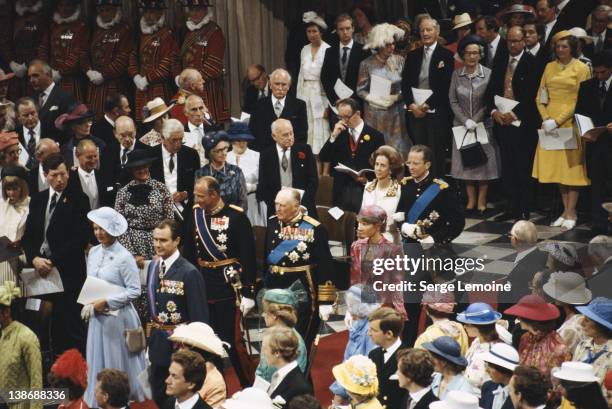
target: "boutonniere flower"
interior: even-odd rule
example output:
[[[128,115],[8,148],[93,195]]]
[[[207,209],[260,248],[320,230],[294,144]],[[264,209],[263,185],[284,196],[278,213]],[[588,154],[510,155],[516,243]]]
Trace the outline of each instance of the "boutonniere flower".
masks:
[[[440,61],[439,65],[438,63],[438,69],[443,68],[445,65],[443,61]]]
[[[68,201],[67,197],[64,197],[63,202],[65,205]]]
[[[370,140],[370,136],[369,134],[365,134],[363,138],[366,142]]]
[[[305,153],[301,151],[297,153],[297,155],[300,160],[304,160],[306,155],[305,154]]]

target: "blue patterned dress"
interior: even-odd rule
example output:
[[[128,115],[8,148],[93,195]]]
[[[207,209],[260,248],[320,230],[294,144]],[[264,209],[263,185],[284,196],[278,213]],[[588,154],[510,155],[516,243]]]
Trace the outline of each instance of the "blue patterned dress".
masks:
[[[226,204],[231,204],[239,206],[246,212],[248,208],[246,183],[244,175],[242,171],[239,167],[226,162],[223,167],[219,170],[214,169],[209,163],[195,172],[195,179],[205,176],[212,176],[219,182],[221,193],[221,197]]]

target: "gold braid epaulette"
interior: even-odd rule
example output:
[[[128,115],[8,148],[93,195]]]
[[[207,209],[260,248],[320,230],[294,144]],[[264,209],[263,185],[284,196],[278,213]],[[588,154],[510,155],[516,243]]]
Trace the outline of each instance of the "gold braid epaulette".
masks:
[[[440,187],[441,190],[445,189],[449,187],[448,183],[441,179],[436,179],[438,178],[434,179],[433,178],[433,182],[437,183]]]
[[[409,176],[407,177],[405,177],[399,182],[403,185],[405,185],[408,181],[413,180],[413,177]]]
[[[311,224],[315,227],[319,226],[321,223],[315,219],[307,215],[304,215],[302,219]]]
[[[230,204],[229,207],[235,210],[240,212],[244,212],[244,209],[242,207],[232,204]]]

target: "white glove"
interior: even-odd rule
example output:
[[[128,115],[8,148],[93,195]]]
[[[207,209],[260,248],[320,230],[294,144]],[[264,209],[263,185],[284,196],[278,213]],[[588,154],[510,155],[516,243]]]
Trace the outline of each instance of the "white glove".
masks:
[[[146,77],[139,75],[141,74],[136,74],[138,75],[134,76],[133,80],[136,86],[140,91],[144,91],[147,89],[148,83]]]
[[[477,127],[477,123],[471,119],[467,119],[464,125],[469,131],[472,131],[476,129]]]
[[[434,245],[435,242],[432,236],[431,235],[419,240],[419,241],[424,249],[426,250],[430,248]]]
[[[399,223],[404,222],[405,220],[405,213],[403,212],[397,212],[393,214],[392,218],[394,222]]]
[[[26,63],[20,64],[14,61],[11,61],[9,65],[11,69],[15,74],[18,78],[23,78],[27,73],[27,67]]]
[[[101,73],[97,71],[92,70],[88,70],[86,74],[90,80],[94,85],[99,85],[103,83],[104,79]]]
[[[59,83],[61,81],[62,77],[59,71],[54,69],[52,69],[52,76],[53,80],[55,83]]]
[[[92,304],[88,304],[84,306],[81,311],[81,317],[84,321],[88,321],[94,314],[94,305]]]
[[[243,316],[246,316],[255,306],[255,301],[252,299],[244,297],[243,296],[240,305],[240,310]]]
[[[347,328],[350,329],[352,328],[353,324],[353,320],[352,316],[348,310],[347,310],[344,318],[344,322]]]
[[[174,81],[176,85],[176,86],[180,88],[179,81],[179,77],[180,77],[178,74],[176,77],[175,75]]]
[[[333,311],[333,306],[331,305],[320,305],[319,308],[319,314],[320,318],[324,321],[328,321],[328,320],[330,316]]]
[[[558,126],[555,120],[553,119],[547,119],[549,120],[545,120],[542,124],[542,128],[543,128],[545,132],[551,132],[557,128]]]
[[[416,239],[416,234],[415,234],[417,226],[416,224],[411,224],[406,222],[402,224],[401,230],[401,234],[405,237]]]

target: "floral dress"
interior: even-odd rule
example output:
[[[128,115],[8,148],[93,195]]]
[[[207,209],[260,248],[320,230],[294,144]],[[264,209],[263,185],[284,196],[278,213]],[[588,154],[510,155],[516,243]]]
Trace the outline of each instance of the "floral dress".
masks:
[[[547,377],[553,368],[560,367],[562,363],[571,359],[571,356],[560,335],[556,331],[552,331],[538,336],[528,332],[522,335],[519,346],[520,366],[535,366]]]
[[[219,182],[221,193],[221,197],[226,204],[231,204],[239,206],[246,211],[248,210],[246,181],[244,175],[241,169],[237,166],[226,162],[223,167],[219,170],[212,167],[212,165],[208,164],[196,171],[195,176],[196,180],[201,177],[206,176],[212,176]]]

